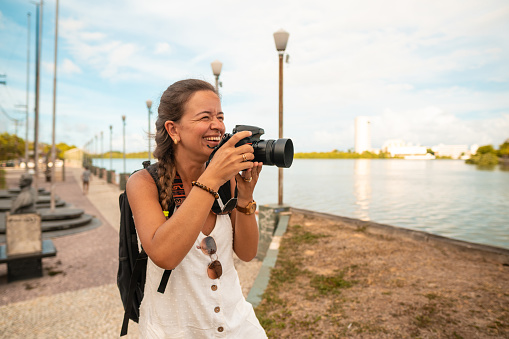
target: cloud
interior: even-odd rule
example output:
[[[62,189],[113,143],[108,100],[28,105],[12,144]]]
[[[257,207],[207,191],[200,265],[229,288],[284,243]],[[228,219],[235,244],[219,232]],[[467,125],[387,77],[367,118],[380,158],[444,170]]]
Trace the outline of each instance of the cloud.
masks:
[[[166,55],[171,53],[171,48],[169,44],[165,42],[161,42],[163,43],[157,43],[154,53],[157,55],[162,54],[166,54]]]
[[[80,67],[79,67],[69,59],[64,59],[61,66],[62,72],[63,73],[67,75],[75,74],[77,73],[78,74],[82,73],[82,71]]]

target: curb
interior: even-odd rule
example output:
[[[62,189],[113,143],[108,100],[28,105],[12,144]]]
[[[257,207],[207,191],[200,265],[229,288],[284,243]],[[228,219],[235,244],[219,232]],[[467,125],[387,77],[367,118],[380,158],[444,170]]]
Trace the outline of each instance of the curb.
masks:
[[[258,306],[262,299],[263,294],[268,285],[270,278],[270,274],[276,263],[281,239],[287,229],[291,214],[289,211],[280,213],[276,230],[266,254],[261,267],[246,300],[251,303],[253,307]]]

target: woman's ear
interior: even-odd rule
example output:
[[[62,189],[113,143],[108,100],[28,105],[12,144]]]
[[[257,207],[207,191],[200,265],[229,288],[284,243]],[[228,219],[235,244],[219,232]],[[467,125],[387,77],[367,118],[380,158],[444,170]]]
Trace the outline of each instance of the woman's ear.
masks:
[[[167,132],[176,145],[180,139],[178,131],[178,127],[176,123],[173,121],[169,120],[167,121],[166,121],[164,125]]]

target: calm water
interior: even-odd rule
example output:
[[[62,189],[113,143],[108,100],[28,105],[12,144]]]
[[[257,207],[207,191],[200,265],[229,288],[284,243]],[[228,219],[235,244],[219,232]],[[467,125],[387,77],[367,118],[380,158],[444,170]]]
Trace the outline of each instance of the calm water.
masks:
[[[490,171],[477,170],[475,166],[467,165],[462,161],[448,160],[425,161],[419,160],[318,160],[296,159],[291,168],[284,170],[284,203],[296,207],[429,232],[457,239],[509,248],[509,172],[497,169]],[[277,167],[264,166],[261,179],[255,191],[255,198],[259,204],[277,203]],[[126,172],[131,172],[141,167],[141,159],[126,159]],[[123,160],[113,158],[112,167],[118,173],[123,172]],[[103,167],[110,169],[109,159],[104,159]],[[93,163],[101,166],[100,160]]]

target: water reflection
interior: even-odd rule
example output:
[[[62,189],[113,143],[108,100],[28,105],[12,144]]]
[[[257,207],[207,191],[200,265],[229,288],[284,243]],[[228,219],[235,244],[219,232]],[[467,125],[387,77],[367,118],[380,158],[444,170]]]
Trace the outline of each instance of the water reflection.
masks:
[[[369,210],[371,199],[371,182],[370,177],[371,163],[370,159],[357,159],[354,163],[354,191],[356,208],[354,212],[355,217],[362,220],[370,220],[369,214]]]

